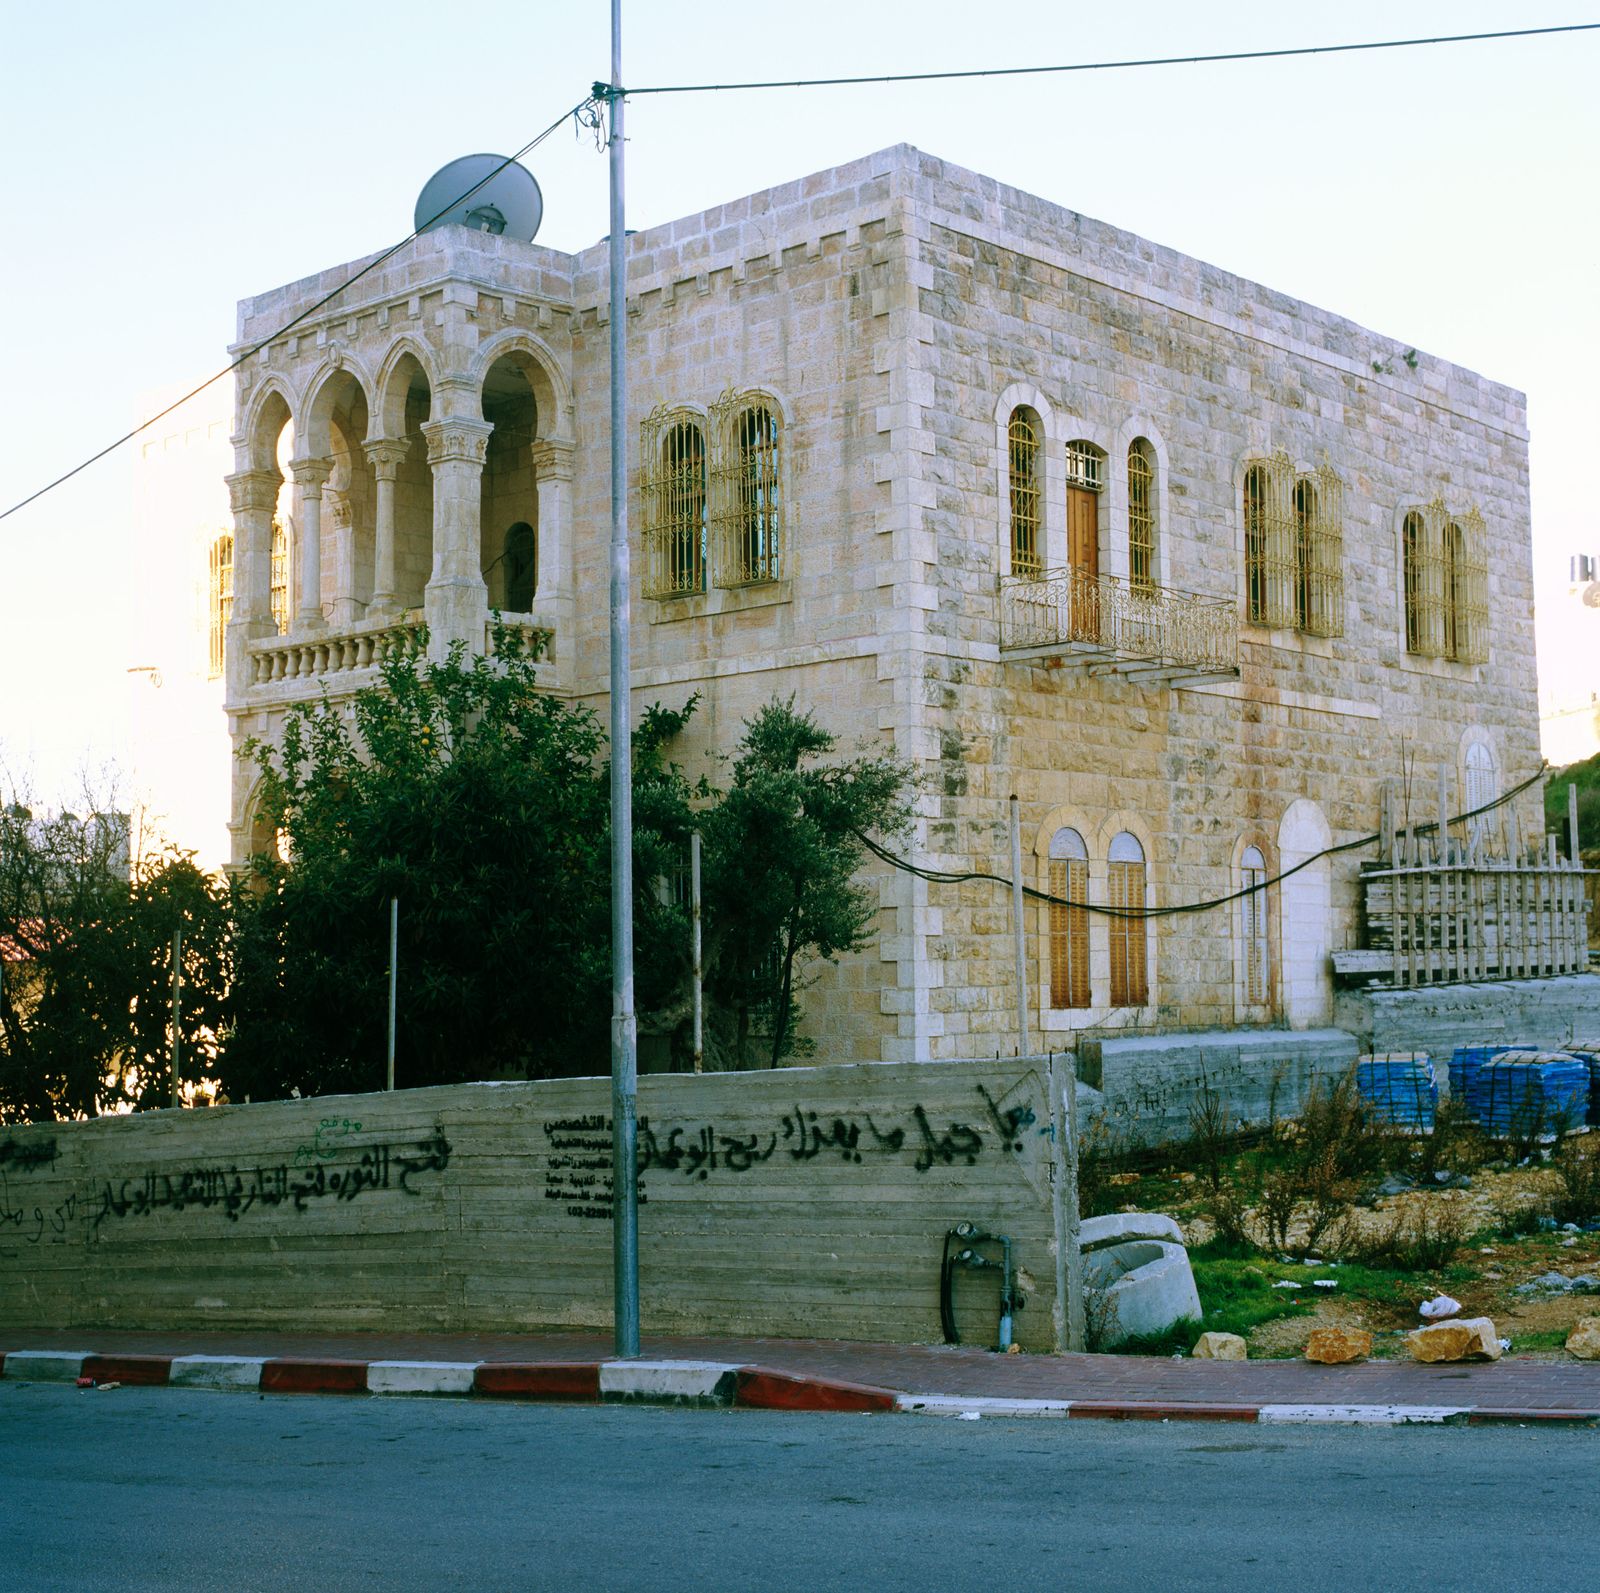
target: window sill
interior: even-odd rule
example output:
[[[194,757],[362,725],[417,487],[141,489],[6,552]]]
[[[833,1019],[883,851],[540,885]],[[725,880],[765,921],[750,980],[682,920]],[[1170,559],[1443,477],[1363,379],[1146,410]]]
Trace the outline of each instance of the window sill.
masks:
[[[1333,658],[1335,654],[1334,644],[1342,638],[1322,636],[1289,628],[1267,627],[1257,622],[1245,621],[1241,631],[1245,640],[1283,650],[1321,658]]]
[[[1414,654],[1402,650],[1399,660],[1399,666],[1404,672],[1419,676],[1472,682],[1477,680],[1481,664],[1460,662],[1455,660]]]
[[[652,606],[649,617],[653,625],[779,605],[792,600],[792,581],[785,579],[730,588],[713,587],[707,592],[648,599]]]

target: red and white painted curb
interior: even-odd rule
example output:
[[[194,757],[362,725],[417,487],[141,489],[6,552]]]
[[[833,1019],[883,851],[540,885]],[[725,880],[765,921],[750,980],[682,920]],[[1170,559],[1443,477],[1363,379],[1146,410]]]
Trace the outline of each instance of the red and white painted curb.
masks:
[[[543,1401],[676,1403],[774,1409],[892,1412],[897,1397],[890,1391],[833,1379],[797,1375],[753,1365],[693,1360],[623,1360],[600,1362],[451,1362],[202,1355],[103,1355],[88,1351],[23,1351],[0,1354],[0,1375],[7,1379],[105,1385],[176,1386],[270,1393],[319,1393],[481,1396]]]
[[[1159,1421],[1195,1420],[1269,1424],[1450,1425],[1495,1423],[1600,1425],[1600,1410],[1382,1404],[1272,1404],[982,1397],[938,1394],[899,1394],[873,1386],[737,1363],[665,1359],[580,1362],[454,1362],[205,1355],[103,1355],[87,1351],[24,1350],[0,1354],[0,1377],[11,1380],[62,1382],[98,1387],[113,1385],[168,1386],[277,1393],[468,1396],[558,1402],[632,1402],[807,1411],[893,1412],[960,1419],[1105,1419]]]

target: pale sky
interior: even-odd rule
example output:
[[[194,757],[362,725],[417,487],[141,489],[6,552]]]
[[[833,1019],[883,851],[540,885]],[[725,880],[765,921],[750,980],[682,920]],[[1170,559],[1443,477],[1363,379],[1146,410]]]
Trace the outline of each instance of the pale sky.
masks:
[[[1600,549],[1594,489],[1583,485],[1599,436],[1596,168],[1600,145],[1600,33],[1321,58],[933,85],[639,98],[628,106],[629,225],[643,228],[902,140],[1356,320],[1396,352],[1414,346],[1520,388],[1530,397],[1535,554],[1545,672],[1600,671],[1560,627],[1568,555]],[[0,1],[1,299],[8,309],[0,387],[0,509],[128,429],[141,392],[206,376],[224,364],[238,299],[380,248],[408,233],[418,188],[446,160],[473,151],[511,152],[609,74],[608,0],[478,0],[450,6],[393,0],[378,9],[281,0],[270,6],[111,0]],[[1454,0],[1444,3],[1050,5],[1019,7],[839,0],[758,9],[743,0],[625,0],[624,79],[630,86],[1200,53],[1600,20],[1572,0]],[[117,756],[135,626],[129,448],[0,526],[0,760],[29,766],[41,791],[65,790],[75,768]],[[529,159],[546,198],[540,243],[575,250],[606,231],[606,163],[591,139],[562,130]]]

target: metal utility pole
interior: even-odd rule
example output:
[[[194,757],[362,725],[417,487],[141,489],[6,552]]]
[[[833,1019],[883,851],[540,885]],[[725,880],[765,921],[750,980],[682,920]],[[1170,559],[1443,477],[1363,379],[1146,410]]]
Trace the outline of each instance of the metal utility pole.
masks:
[[[174,931],[172,946],[172,1026],[171,1041],[172,1107],[181,1107],[181,994],[182,972],[181,965],[182,935],[181,926]]]
[[[703,975],[701,867],[701,836],[697,830],[690,837],[691,880],[693,1029],[693,1070],[697,1075],[703,1071],[704,1046],[703,1041]]]
[[[1023,914],[1023,892],[1019,800],[1015,793],[1010,798],[1010,826],[1012,885],[1012,911],[1018,1017],[1019,1055],[1028,1055],[1030,1050],[1027,1001],[1025,933]]]
[[[630,553],[627,530],[626,313],[626,256],[623,93],[621,62],[621,0],[611,0],[612,47],[609,84],[595,86],[609,110],[610,235],[609,240],[610,309],[609,314],[611,477],[610,606],[610,702],[613,1015],[611,1034],[613,1151],[614,1350],[619,1358],[637,1357],[640,1352],[638,1252],[637,1129],[637,1021],[634,1006],[633,914],[630,705]]]
[[[389,941],[389,978],[387,1024],[387,1058],[386,1089],[391,1092],[395,1089],[396,1011],[397,1003],[397,942],[398,898],[392,896],[390,904]]]

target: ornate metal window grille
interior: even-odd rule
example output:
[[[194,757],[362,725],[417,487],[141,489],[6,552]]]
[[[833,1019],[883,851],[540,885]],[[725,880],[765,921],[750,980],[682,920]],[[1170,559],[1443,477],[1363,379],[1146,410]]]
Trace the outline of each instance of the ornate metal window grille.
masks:
[[[1404,614],[1407,652],[1421,656],[1427,652],[1424,639],[1426,629],[1425,576],[1425,527],[1423,514],[1417,510],[1405,514],[1402,529],[1402,555]]]
[[[1253,623],[1329,637],[1344,634],[1342,501],[1343,483],[1327,461],[1310,475],[1298,476],[1288,453],[1281,448],[1265,459],[1252,461],[1246,471],[1243,498],[1248,619]]]
[[[1136,593],[1147,594],[1155,591],[1156,527],[1154,509],[1154,468],[1148,444],[1137,438],[1130,447],[1128,455],[1128,523],[1130,588]]]
[[[1264,857],[1259,848],[1251,846],[1244,851],[1241,861],[1241,886],[1247,893],[1240,898],[1242,953],[1243,993],[1246,1004],[1259,1007],[1267,1002],[1269,985],[1269,960],[1266,893],[1263,887],[1267,876]]]
[[[1146,952],[1146,921],[1141,911],[1131,916],[1110,916],[1110,1004],[1114,1007],[1141,1007],[1148,1003]],[[1142,848],[1135,837],[1123,831],[1114,838],[1109,852],[1107,901],[1110,907],[1142,910],[1145,906],[1145,865]]]
[[[1469,663],[1481,663],[1487,659],[1488,619],[1485,525],[1477,509],[1455,516],[1439,496],[1422,510],[1408,513],[1403,524],[1407,650],[1415,654]]]
[[[734,587],[778,580],[781,574],[782,534],[781,437],[778,419],[770,405],[726,394],[711,413],[716,446],[712,468],[716,560],[713,574],[717,586]]]
[[[270,615],[276,634],[287,634],[289,620],[289,550],[287,529],[281,516],[275,515],[272,521],[270,549],[269,594]]]
[[[1009,464],[1011,575],[1033,577],[1043,572],[1041,538],[1040,427],[1032,411],[1019,407],[1012,414],[1008,428]]]
[[[1077,831],[1063,828],[1052,837],[1048,871],[1048,891],[1054,899],[1049,906],[1050,1005],[1054,1009],[1087,1008],[1090,1004],[1089,945],[1088,910],[1065,903],[1087,903],[1088,868],[1086,847]]]
[[[706,455],[704,431],[697,419],[661,406],[652,411],[643,424],[641,437],[642,497],[646,559],[643,582],[645,597],[664,598],[702,592],[705,588],[707,529]]]
[[[208,672],[213,679],[223,673],[225,662],[225,636],[231,619],[233,602],[233,537],[225,534],[216,538],[211,545],[209,560],[208,645]]]
[[[1066,452],[1067,476],[1067,485],[1098,493],[1104,491],[1105,479],[1105,454],[1094,445],[1086,441],[1076,440],[1068,444]]]

